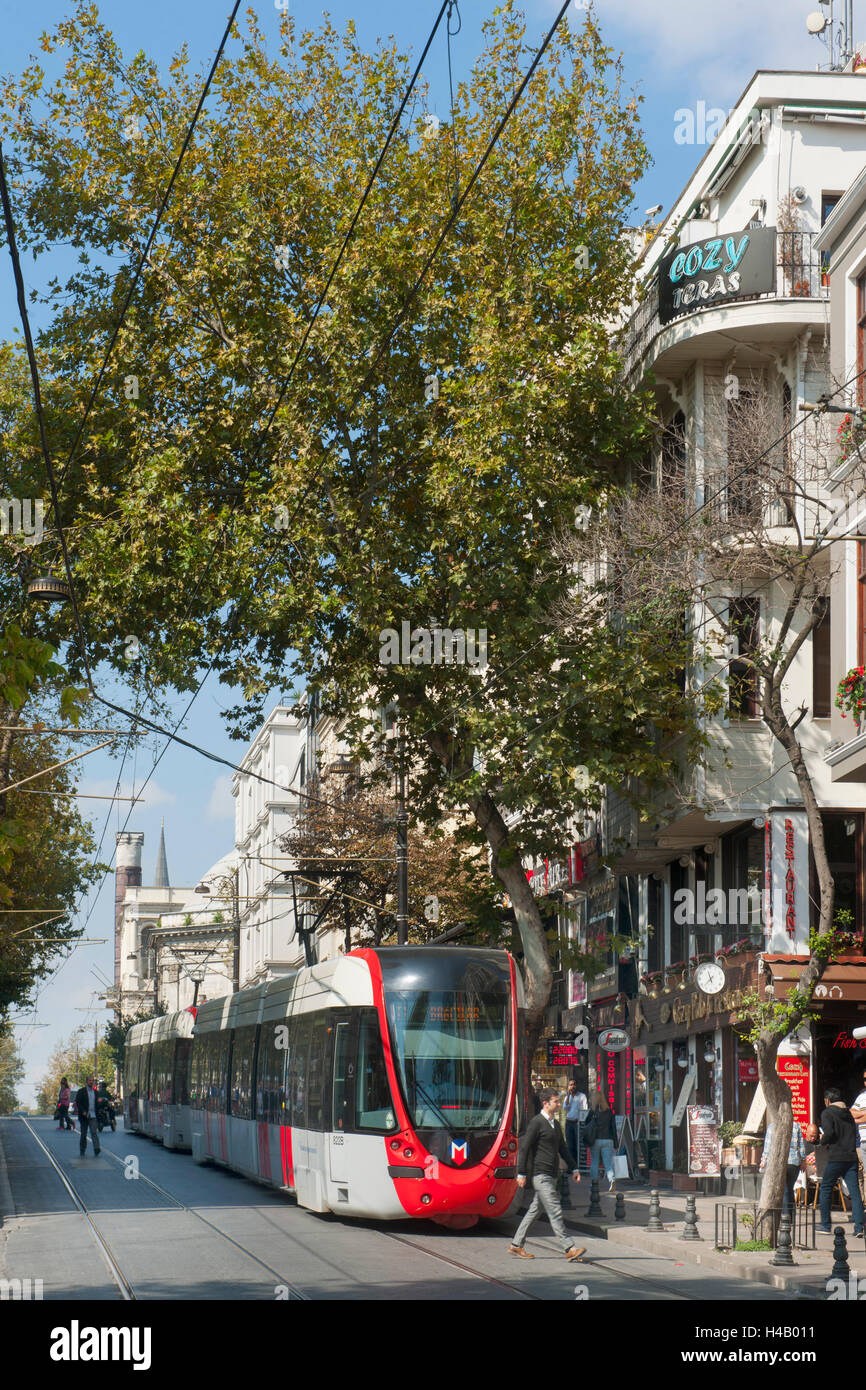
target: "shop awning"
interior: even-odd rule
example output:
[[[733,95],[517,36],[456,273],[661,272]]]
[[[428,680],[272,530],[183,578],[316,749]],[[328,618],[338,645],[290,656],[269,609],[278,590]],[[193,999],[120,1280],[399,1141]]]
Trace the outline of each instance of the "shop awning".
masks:
[[[857,955],[839,957],[828,965],[814,992],[813,1002],[817,1006],[833,1002],[866,1002],[866,957]],[[792,987],[796,985],[809,959],[808,955],[765,954],[762,962],[771,969],[776,999],[784,1000]]]

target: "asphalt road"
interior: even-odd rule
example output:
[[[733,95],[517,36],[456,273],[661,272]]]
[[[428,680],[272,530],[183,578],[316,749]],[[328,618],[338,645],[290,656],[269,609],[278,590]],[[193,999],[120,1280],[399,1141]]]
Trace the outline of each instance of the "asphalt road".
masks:
[[[41,1279],[44,1300],[252,1299],[482,1301],[783,1301],[780,1291],[591,1237],[579,1239],[588,1248],[582,1264],[566,1263],[544,1222],[537,1223],[526,1246],[536,1257],[531,1263],[508,1256],[507,1247],[518,1216],[456,1234],[425,1222],[370,1224],[314,1214],[297,1207],[290,1198],[215,1167],[194,1165],[189,1155],[171,1153],[146,1138],[119,1130],[102,1133],[103,1154],[80,1159],[78,1133],[58,1132],[51,1118],[22,1119],[0,1119],[0,1279]],[[91,1225],[48,1158],[51,1153],[88,1214]]]

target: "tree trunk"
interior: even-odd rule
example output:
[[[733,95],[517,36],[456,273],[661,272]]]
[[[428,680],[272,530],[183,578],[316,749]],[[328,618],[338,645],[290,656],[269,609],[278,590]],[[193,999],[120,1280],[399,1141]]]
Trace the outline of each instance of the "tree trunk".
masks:
[[[785,1191],[786,1169],[793,1124],[792,1092],[776,1068],[776,1057],[782,1037],[764,1032],[759,1039],[756,1047],[760,1085],[767,1101],[768,1119],[773,1125],[773,1140],[761,1188],[760,1207],[762,1211],[781,1208]]]
[[[491,870],[508,894],[514,911],[523,951],[523,971],[526,1005],[526,1031],[527,1065],[531,1065],[531,1059],[544,1025],[544,1014],[552,987],[552,972],[548,943],[538,905],[528,883],[522,863],[512,843],[508,829],[492,795],[486,791],[468,798],[469,807],[491,850]],[[458,777],[472,771],[472,761],[455,755],[455,744],[441,733],[430,733],[427,741],[445,767]]]
[[[523,967],[527,1015],[526,1022],[527,1046],[540,1035],[552,984],[552,972],[547,941],[538,905],[528,883],[522,863],[510,842],[509,831],[489,792],[470,798],[470,808],[491,849],[491,868],[509,895],[516,919],[524,956]]]
[[[785,750],[796,778],[806,811],[810,842],[819,882],[819,934],[825,934],[832,929],[835,887],[827,855],[821,813],[803,752],[782,705],[781,684],[788,666],[775,672],[773,681],[764,679],[763,720]],[[778,1049],[784,1035],[769,1026],[761,1030],[756,1047],[760,1084],[767,1101],[767,1120],[773,1124],[773,1144],[761,1191],[761,1210],[782,1207],[785,1187],[785,1173],[793,1123],[790,1087],[778,1076],[776,1065]],[[802,1021],[815,986],[824,972],[825,962],[813,952],[801,976],[798,987],[804,1002],[790,1011],[785,1036],[796,1030]]]

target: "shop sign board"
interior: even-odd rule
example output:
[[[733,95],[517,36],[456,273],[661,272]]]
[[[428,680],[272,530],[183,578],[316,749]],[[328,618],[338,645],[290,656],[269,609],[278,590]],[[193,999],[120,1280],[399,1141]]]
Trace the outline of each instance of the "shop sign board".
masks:
[[[626,1050],[630,1044],[630,1034],[623,1028],[612,1027],[602,1029],[598,1032],[597,1041],[600,1048],[608,1052],[618,1052]]]
[[[689,1160],[689,1174],[693,1176],[714,1177],[720,1176],[720,1149],[718,1135],[718,1107],[709,1105],[689,1105],[687,1109]]]
[[[833,1047],[849,1049],[859,1048],[866,1049],[866,1038],[857,1039],[842,1031],[840,1031],[833,1040]]]
[[[759,1079],[758,1065],[757,1059],[741,1058],[738,1061],[739,1081],[742,1083],[757,1083]]]
[[[810,1088],[810,1060],[808,1056],[790,1056],[778,1055],[777,1060],[777,1072],[786,1082],[792,1093],[792,1101],[793,1119],[802,1126],[808,1125],[811,1121]]]
[[[661,261],[659,269],[659,320],[664,324],[677,317],[711,305],[723,303],[740,297],[772,291],[776,284],[776,227],[751,227],[729,235],[712,238],[676,248]]]
[[[768,818],[769,832],[767,836],[768,876],[771,886],[771,900],[766,917],[766,947],[768,951],[786,954],[808,953],[809,913],[808,887],[809,881],[809,841],[806,811],[791,808],[783,811],[771,811]]]

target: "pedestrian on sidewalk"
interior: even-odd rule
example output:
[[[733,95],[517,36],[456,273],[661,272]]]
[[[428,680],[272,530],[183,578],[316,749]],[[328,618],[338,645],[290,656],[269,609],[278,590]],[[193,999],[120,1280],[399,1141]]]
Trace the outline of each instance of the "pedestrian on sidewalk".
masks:
[[[830,1222],[833,1192],[840,1177],[845,1181],[851,1199],[855,1238],[863,1235],[863,1203],[860,1195],[857,1152],[857,1127],[851,1112],[844,1103],[839,1088],[829,1088],[824,1095],[825,1107],[820,1120],[821,1135],[820,1144],[828,1149],[828,1159],[819,1191],[819,1202],[821,1221],[819,1230],[826,1234],[832,1234]]]
[[[577,1183],[581,1180],[556,1119],[560,1106],[559,1093],[543,1087],[538,1094],[542,1110],[530,1122],[521,1140],[518,1158],[517,1185],[523,1189],[530,1180],[534,1193],[533,1199],[519,1226],[509,1250],[510,1254],[530,1260],[535,1256],[525,1251],[524,1243],[529,1230],[543,1205],[555,1235],[568,1261],[579,1261],[586,1247],[576,1247],[568,1235],[564,1224],[558,1191],[559,1159],[563,1159]]]
[[[68,1080],[64,1075],[61,1081],[57,1105],[60,1122],[57,1129],[63,1129],[72,1130],[74,1127],[69,1118],[69,1109],[71,1098],[71,1093]]]
[[[97,1093],[95,1085],[95,1079],[92,1075],[87,1078],[86,1086],[80,1088],[76,1095],[76,1104],[80,1125],[80,1157],[86,1156],[86,1150],[88,1130],[91,1136],[95,1155],[100,1154],[100,1145],[96,1114]]]
[[[609,1191],[615,1191],[615,1173],[613,1161],[615,1144],[617,1139],[615,1117],[602,1091],[594,1094],[592,1100],[592,1113],[589,1123],[591,1143],[590,1182],[597,1178],[599,1163],[603,1163],[609,1183]]]
[[[572,1078],[568,1083],[564,1102],[565,1116],[566,1142],[573,1159],[575,1168],[579,1166],[580,1131],[588,1116],[588,1102],[585,1093],[578,1090],[576,1081]]]
[[[786,1168],[786,1183],[782,1211],[792,1210],[795,1204],[794,1188],[800,1173],[804,1169],[806,1160],[806,1147],[802,1127],[794,1120]],[[772,1121],[767,1125],[759,1171],[764,1172],[770,1157],[774,1134]]]
[[[852,1103],[851,1112],[852,1116],[859,1128],[859,1145],[858,1152],[860,1167],[861,1195],[866,1199],[866,1070],[864,1070],[862,1078],[863,1082],[863,1088]]]

